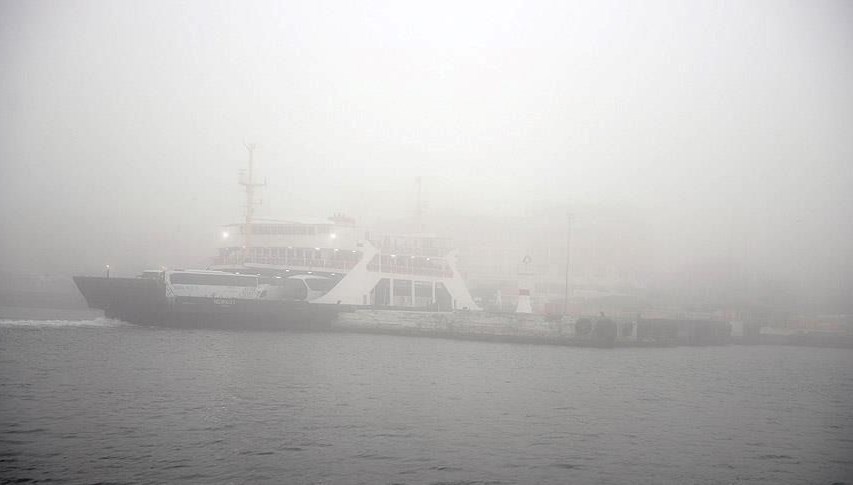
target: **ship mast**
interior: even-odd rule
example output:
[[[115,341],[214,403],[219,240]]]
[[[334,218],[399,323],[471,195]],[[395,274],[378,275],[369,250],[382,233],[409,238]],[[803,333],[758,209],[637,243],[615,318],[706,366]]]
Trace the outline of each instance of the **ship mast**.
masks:
[[[242,177],[239,183],[245,187],[246,195],[246,213],[244,229],[244,242],[242,256],[242,262],[244,265],[249,258],[252,246],[252,231],[253,233],[252,223],[254,215],[255,193],[255,188],[264,186],[266,184],[254,182],[253,165],[253,154],[256,147],[255,143],[246,143],[245,145],[249,153],[248,166],[248,170],[245,177]]]

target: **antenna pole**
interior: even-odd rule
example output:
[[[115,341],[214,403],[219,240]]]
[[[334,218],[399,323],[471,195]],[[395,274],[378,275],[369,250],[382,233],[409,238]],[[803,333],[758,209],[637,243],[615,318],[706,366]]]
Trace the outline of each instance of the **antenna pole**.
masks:
[[[253,154],[256,147],[255,143],[246,143],[245,145],[249,153],[248,166],[248,171],[245,178],[239,182],[244,186],[246,191],[246,215],[244,229],[244,243],[242,255],[243,265],[249,260],[252,245],[252,231],[253,233],[252,223],[254,215],[255,193],[255,188],[265,185],[261,183],[254,183],[253,163]]]
[[[566,253],[565,276],[565,289],[563,309],[563,315],[564,317],[567,313],[570,289],[569,284],[570,260],[570,252],[572,221],[572,216],[569,211],[567,214],[567,234]]]
[[[415,213],[416,219],[417,230],[421,232],[423,231],[423,226],[422,217],[423,213],[422,200],[422,176],[416,177],[417,192],[416,209]]]

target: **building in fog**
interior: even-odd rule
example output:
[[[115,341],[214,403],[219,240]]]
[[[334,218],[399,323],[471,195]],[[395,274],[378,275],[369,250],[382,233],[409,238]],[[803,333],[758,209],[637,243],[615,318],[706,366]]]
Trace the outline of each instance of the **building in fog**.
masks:
[[[580,312],[603,308],[617,308],[642,295],[649,277],[651,256],[642,224],[628,214],[611,209],[581,208],[572,211],[571,231],[565,206],[528,211],[525,216],[507,216],[497,215],[470,217],[443,214],[431,219],[429,223],[437,232],[451,236],[459,250],[459,268],[473,293],[487,309],[510,311],[515,308],[518,292],[519,268],[523,259],[529,258],[533,275],[532,299],[534,311],[544,313],[562,313],[566,290],[566,259],[570,253],[570,265],[568,275],[570,300],[569,311]]]

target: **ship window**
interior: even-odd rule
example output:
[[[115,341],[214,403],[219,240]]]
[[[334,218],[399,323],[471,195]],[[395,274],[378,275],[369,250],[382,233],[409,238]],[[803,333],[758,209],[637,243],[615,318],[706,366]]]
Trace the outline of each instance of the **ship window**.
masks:
[[[174,273],[169,276],[170,283],[175,284],[188,284],[201,285],[252,287],[257,286],[258,278],[254,276],[209,274],[189,273]]]
[[[394,296],[410,296],[412,292],[412,280],[394,279]]]
[[[313,226],[297,225],[275,224],[252,224],[252,230],[253,234],[260,235],[312,235],[316,232],[329,232],[329,226],[321,229]],[[245,230],[241,228],[241,232],[245,234]]]
[[[432,298],[432,283],[427,281],[415,281],[415,284],[414,288],[416,297],[423,297]]]

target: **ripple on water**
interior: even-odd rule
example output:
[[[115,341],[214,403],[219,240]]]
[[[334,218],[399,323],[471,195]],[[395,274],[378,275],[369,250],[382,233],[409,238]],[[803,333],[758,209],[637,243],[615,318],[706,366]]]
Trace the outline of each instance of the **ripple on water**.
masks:
[[[5,327],[47,328],[111,328],[116,327],[131,326],[131,324],[122,321],[102,317],[98,318],[85,320],[25,320],[0,319],[0,328]]]

